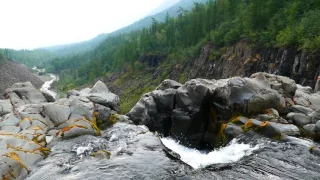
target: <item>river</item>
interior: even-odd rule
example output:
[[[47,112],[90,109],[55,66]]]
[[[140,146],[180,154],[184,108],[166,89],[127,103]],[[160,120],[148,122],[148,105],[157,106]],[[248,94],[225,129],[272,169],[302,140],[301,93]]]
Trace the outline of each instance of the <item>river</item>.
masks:
[[[49,94],[55,98],[57,97],[57,93],[51,90],[50,89],[53,82],[58,80],[58,77],[56,75],[52,74],[50,74],[51,80],[45,81],[40,90],[43,92],[45,92]]]
[[[57,93],[51,90],[50,90],[52,83],[59,80],[58,76],[53,74],[49,74],[50,78],[44,82],[44,83],[40,89],[41,91],[49,94],[56,99],[57,97]],[[31,69],[37,72],[37,74],[42,73],[43,73],[47,70],[44,69],[40,69],[35,66]]]
[[[284,179],[309,180],[317,180],[320,176],[320,158],[311,154],[303,144],[289,143],[284,143],[266,138],[254,132],[250,132],[235,139],[227,146],[208,152],[202,152],[198,150],[187,148],[179,144],[176,140],[169,138],[164,138],[160,139],[151,133],[140,133],[145,131],[146,127],[142,126],[138,126],[122,123],[118,123],[106,130],[102,131],[102,136],[98,137],[86,135],[62,141],[54,141],[48,146],[52,151],[48,158],[38,164],[31,174],[28,179],[42,180],[43,179],[49,180],[62,179],[72,180],[81,179],[87,179],[92,180],[101,179],[132,179],[136,180],[145,179],[156,179],[207,180],[221,180],[225,179],[230,180],[236,179],[249,180],[280,180]],[[111,154],[110,159],[106,158],[97,158],[90,156],[91,153],[100,149],[107,149]],[[173,158],[164,151],[161,141],[169,148],[175,151],[181,156],[181,160]],[[310,140],[301,140],[308,144]]]

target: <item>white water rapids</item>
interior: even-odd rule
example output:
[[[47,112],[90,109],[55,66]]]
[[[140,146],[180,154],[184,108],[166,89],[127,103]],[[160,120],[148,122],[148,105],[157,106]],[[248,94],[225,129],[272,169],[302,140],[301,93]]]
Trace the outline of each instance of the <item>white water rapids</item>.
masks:
[[[226,163],[230,163],[234,162],[239,161],[242,157],[250,155],[254,152],[252,151],[259,149],[260,145],[252,146],[248,144],[239,143],[237,139],[233,139],[226,147],[223,147],[219,149],[214,150],[208,153],[203,153],[196,149],[192,149],[184,146],[180,144],[176,141],[170,138],[162,138],[161,140],[164,145],[168,148],[177,153],[180,155],[182,161],[188,164],[195,169],[202,168],[212,164]]]
[[[51,80],[47,81],[45,81],[45,82],[42,86],[40,90],[43,92],[45,92],[49,94],[55,98],[56,98],[57,94],[56,92],[50,90],[51,85],[54,81],[58,80],[58,77],[52,74],[50,74]]]
[[[45,92],[49,94],[55,98],[56,98],[57,94],[56,92],[49,90],[53,82],[58,80],[58,77],[57,76],[53,74],[49,74],[51,79],[47,81],[45,81],[40,90],[43,92]],[[35,66],[35,67],[32,68],[32,70],[37,71],[37,74],[42,73],[43,73],[47,70],[43,69],[40,69]]]

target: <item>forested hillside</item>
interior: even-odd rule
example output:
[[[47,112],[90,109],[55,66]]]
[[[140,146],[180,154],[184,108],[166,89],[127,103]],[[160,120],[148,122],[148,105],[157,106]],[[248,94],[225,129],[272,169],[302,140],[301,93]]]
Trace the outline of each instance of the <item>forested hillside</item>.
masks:
[[[318,19],[320,16],[320,1],[316,0],[285,0],[281,1],[275,0],[210,0],[205,4],[195,3],[192,11],[187,11],[183,9],[179,9],[177,17],[171,18],[168,14],[163,22],[153,21],[150,27],[135,31],[110,37],[93,51],[84,55],[74,56],[62,58],[57,58],[48,65],[52,72],[60,73],[61,79],[58,87],[65,90],[89,83],[95,79],[101,77],[107,78],[110,72],[120,71],[149,74],[143,60],[152,57],[155,61],[163,61],[161,74],[151,75],[156,76],[156,80],[155,84],[168,77],[168,73],[167,69],[171,69],[177,64],[182,64],[193,59],[198,56],[202,47],[207,44],[213,45],[215,50],[210,52],[210,60],[213,61],[220,58],[225,52],[227,47],[233,45],[241,40],[248,42],[252,47],[263,48],[291,47],[311,53],[319,52],[320,44],[320,22]],[[179,74],[181,80],[185,80],[184,73]],[[152,78],[148,83],[153,82]]]
[[[43,62],[44,63],[48,61],[51,60],[56,56],[48,51],[40,49],[34,50],[29,50],[25,49],[21,50],[7,49],[0,49],[0,59],[9,59],[17,62],[22,63],[28,66],[29,67],[38,66],[43,66]]]
[[[166,10],[163,11],[144,18],[126,27],[120,29],[114,32],[101,34],[94,38],[90,40],[82,42],[65,45],[61,45],[42,48],[51,51],[52,52],[59,56],[66,56],[84,54],[84,53],[92,50],[98,46],[98,45],[109,37],[131,32],[131,31],[135,31],[140,30],[143,28],[145,28],[149,27],[152,23],[152,19],[154,19],[158,21],[159,22],[163,22],[165,19],[167,12],[171,17],[175,17],[178,16],[178,11],[181,7],[182,8],[186,10],[191,10],[193,6],[193,2],[203,3],[207,1],[208,0],[182,0],[167,9],[168,7],[169,6],[164,7],[159,7]]]

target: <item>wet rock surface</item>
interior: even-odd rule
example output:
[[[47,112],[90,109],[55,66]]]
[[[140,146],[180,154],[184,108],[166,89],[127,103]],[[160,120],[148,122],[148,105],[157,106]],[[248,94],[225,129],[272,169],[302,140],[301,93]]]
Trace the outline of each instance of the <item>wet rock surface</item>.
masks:
[[[0,129],[0,163],[1,161],[0,176],[4,179],[23,179],[31,172],[35,163],[44,159],[50,152],[50,148],[46,147],[48,140],[53,138],[59,140],[85,135],[91,135],[100,136],[101,132],[97,124],[97,118],[101,111],[95,109],[95,102],[90,101],[87,97],[93,94],[89,93],[77,96],[69,96],[69,98],[61,99],[55,102],[48,102],[44,94],[37,90],[30,82],[25,83],[18,83],[9,88],[5,92],[6,100],[0,100]],[[107,107],[100,105],[106,109],[110,107],[117,109],[117,96],[108,91],[107,94],[108,97],[104,99],[104,103]],[[101,93],[103,98],[107,89],[105,85],[98,82],[91,91],[94,93]],[[103,115],[105,123],[109,121],[112,115],[116,115],[116,111],[112,111]],[[118,116],[112,119],[113,123],[117,122]]]
[[[80,91],[73,90],[68,93],[68,97],[53,102],[29,83],[19,83],[6,90],[6,99],[0,101],[0,174],[3,179],[70,179],[230,179],[238,178],[247,179],[317,179],[320,175],[318,171],[320,160],[319,140],[320,130],[320,115],[318,94],[286,77],[263,73],[257,73],[248,78],[236,77],[218,80],[196,79],[191,80],[182,85],[172,80],[166,80],[153,91],[142,96],[140,100],[126,116],[118,114],[119,108],[119,97],[111,92],[105,84],[99,81],[91,88],[87,88]],[[183,151],[196,155],[198,163],[205,160],[203,164],[187,164],[193,157],[178,153],[164,145],[163,137],[179,140]],[[225,155],[230,156],[230,153],[240,158],[209,162],[206,157]],[[186,147],[197,148],[200,150],[191,149]]]
[[[124,123],[117,123],[112,127],[102,132],[102,137],[97,137],[86,135],[70,140],[52,142],[49,146],[53,150],[47,159],[38,164],[37,168],[33,171],[27,179],[49,179],[66,179],[70,178],[89,179],[168,179],[175,177],[175,174],[183,174],[188,170],[192,169],[188,166],[183,164],[177,160],[168,158],[163,150],[163,146],[159,138],[148,130],[148,127],[132,125]],[[100,155],[103,152],[111,155],[109,158],[101,157],[97,157],[97,151]]]
[[[320,161],[320,156],[312,155],[318,153],[315,148],[311,154],[304,144],[311,142],[303,141],[298,143],[282,142],[271,140],[251,131],[246,134],[240,135],[237,139],[242,143],[246,143],[259,147],[253,154],[241,159],[237,162],[213,164],[199,169],[194,169],[178,160],[179,155],[171,154],[161,143],[160,139],[143,126],[139,126],[121,123],[117,123],[116,125],[102,132],[102,137],[99,137],[87,135],[68,140],[51,142],[48,146],[52,151],[48,158],[38,163],[36,168],[31,173],[27,179],[33,180],[48,179],[48,180],[61,179],[134,179],[231,179],[239,178],[246,179],[262,180],[273,179],[307,179],[314,180],[319,177],[318,164]],[[92,156],[97,153],[103,153],[100,157]],[[106,156],[106,152],[110,157]]]
[[[217,134],[222,134],[226,128],[231,138],[227,137],[228,141],[242,130],[243,132],[252,128],[259,129],[263,129],[266,134],[274,136],[281,134],[296,136],[301,134],[297,126],[302,127],[308,124],[314,124],[313,119],[317,116],[314,109],[299,104],[295,105],[294,99],[296,92],[300,93],[299,89],[303,89],[308,92],[308,88],[298,87],[294,81],[286,77],[263,73],[255,73],[250,78],[232,77],[234,78],[216,80],[198,79],[191,80],[180,86],[175,89],[168,87],[168,89],[158,90],[145,94],[137,104],[127,115],[137,124],[143,124],[149,127],[151,131],[157,131],[166,135],[172,135],[189,145],[196,147],[205,144],[212,146],[221,142],[221,137],[217,137]],[[250,119],[247,123],[239,121],[240,125],[229,125],[237,122],[237,114]],[[171,79],[170,83],[175,84]],[[287,119],[283,118],[287,114]],[[294,124],[287,124],[290,122]]]

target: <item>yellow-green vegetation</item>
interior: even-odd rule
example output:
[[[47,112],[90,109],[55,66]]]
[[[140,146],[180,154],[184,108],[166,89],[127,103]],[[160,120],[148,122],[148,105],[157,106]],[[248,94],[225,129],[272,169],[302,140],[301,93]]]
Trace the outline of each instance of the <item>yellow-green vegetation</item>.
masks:
[[[97,151],[91,154],[90,156],[95,157],[99,157],[97,156],[102,157],[110,158],[111,154],[112,153],[106,150],[100,150],[98,151]]]
[[[220,143],[221,141],[224,146],[226,143],[225,129],[227,128],[227,124],[222,124],[220,129],[220,133],[219,133],[221,138],[220,141],[221,139]]]
[[[121,94],[119,94],[120,97],[120,101],[121,113],[124,114],[130,111],[131,108],[138,102],[142,95],[148,92],[155,90],[155,89],[161,82],[161,80],[154,80],[152,74],[146,73],[142,71],[138,71],[134,72],[131,72],[130,76],[126,75],[128,74],[121,75],[119,79],[115,82],[119,81],[123,82],[119,84],[116,86],[125,89]],[[122,87],[125,86],[127,87]]]
[[[180,84],[181,83],[185,83],[188,79],[187,80],[187,75],[185,73],[181,73],[179,79]]]
[[[312,152],[315,147],[316,149],[316,146],[311,146],[310,148],[309,146],[309,151]]]
[[[22,167],[28,171],[29,173],[29,171],[26,166],[21,160],[18,154],[14,152],[7,152],[7,153],[2,156],[4,156],[12,159],[20,164],[21,166]]]
[[[56,133],[56,137],[57,136],[61,135],[61,137],[64,137],[64,133],[76,127],[79,128],[87,129],[87,127],[82,125],[74,124],[75,125],[71,125],[64,128],[60,130]]]
[[[241,124],[240,119],[242,116],[239,114],[234,114],[229,122],[235,124],[239,124],[240,122]]]
[[[140,132],[136,135],[138,136],[139,135],[146,134],[148,132]]]
[[[282,135],[280,134],[282,133],[277,133],[274,137],[275,140],[280,140]]]
[[[111,126],[115,124],[116,124],[119,119],[117,114],[112,114],[109,119],[109,122]]]
[[[243,132],[248,132],[251,128],[252,130],[253,124],[252,123],[252,119],[250,119],[242,126],[241,127],[243,130]]]

